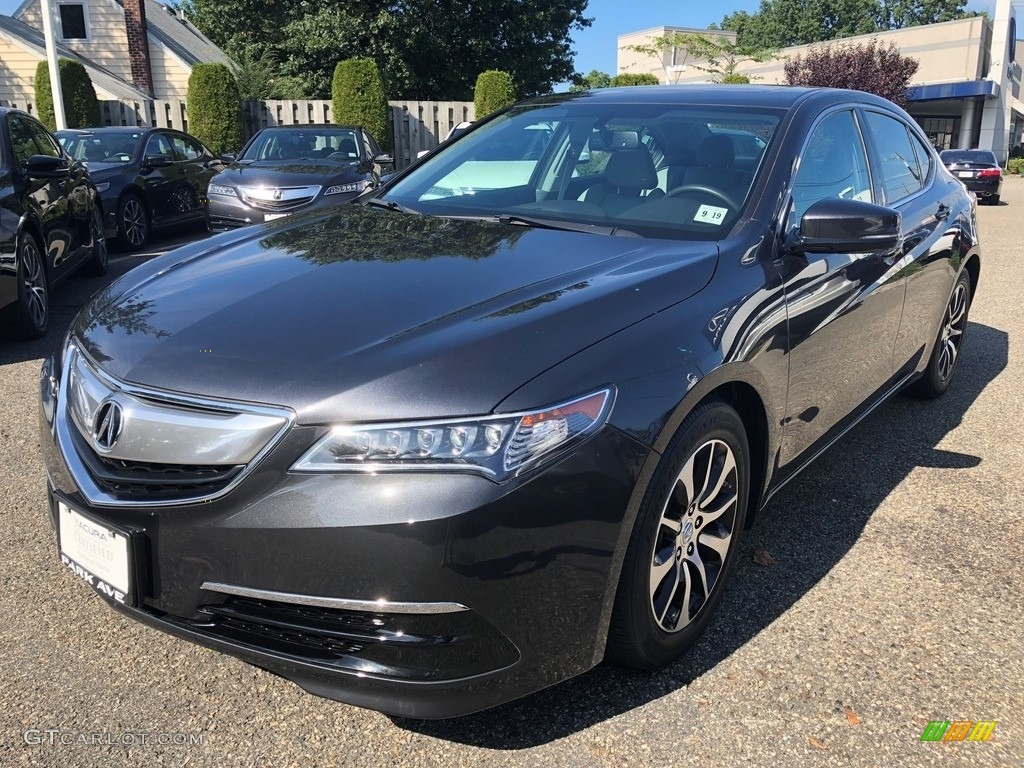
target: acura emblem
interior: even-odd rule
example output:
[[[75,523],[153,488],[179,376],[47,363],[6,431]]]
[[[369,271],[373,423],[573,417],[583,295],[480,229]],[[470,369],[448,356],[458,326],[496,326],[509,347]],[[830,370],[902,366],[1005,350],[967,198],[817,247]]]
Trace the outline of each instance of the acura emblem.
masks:
[[[279,189],[275,189],[272,196],[274,200],[281,200],[283,196],[283,192]]]
[[[121,433],[124,421],[122,407],[116,401],[108,400],[100,405],[95,417],[92,434],[95,444],[102,449],[109,449],[114,445]]]

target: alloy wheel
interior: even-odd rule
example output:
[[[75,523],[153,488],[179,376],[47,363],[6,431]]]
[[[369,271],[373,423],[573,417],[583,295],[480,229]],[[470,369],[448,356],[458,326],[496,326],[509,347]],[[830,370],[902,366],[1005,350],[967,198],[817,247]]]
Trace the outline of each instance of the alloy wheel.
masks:
[[[937,363],[938,375],[943,382],[951,377],[956,365],[962,341],[967,309],[967,287],[965,283],[959,281],[951,297],[944,316],[940,340],[940,348]]]
[[[90,225],[90,235],[93,257],[93,264],[95,269],[101,272],[106,270],[108,262],[108,248],[103,229],[102,216],[98,209],[94,209]]]
[[[148,232],[148,224],[146,214],[140,201],[134,198],[129,198],[122,207],[122,231],[125,237],[132,246],[139,247],[145,242]]]
[[[22,253],[22,274],[26,314],[35,328],[44,328],[47,322],[48,300],[46,277],[42,259],[37,246],[33,238],[27,237],[23,240]]]
[[[665,632],[674,633],[683,629],[694,620],[710,597],[724,568],[737,519],[738,478],[736,457],[728,444],[717,438],[701,444],[684,463],[661,515],[651,558],[649,581],[650,606],[657,624]]]

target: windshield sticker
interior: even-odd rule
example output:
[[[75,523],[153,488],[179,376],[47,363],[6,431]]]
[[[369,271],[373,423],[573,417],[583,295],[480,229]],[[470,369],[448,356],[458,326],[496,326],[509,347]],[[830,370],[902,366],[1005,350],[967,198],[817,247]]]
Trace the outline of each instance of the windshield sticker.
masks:
[[[728,212],[727,208],[705,205],[701,205],[694,217],[694,221],[711,224],[717,226],[721,225]]]

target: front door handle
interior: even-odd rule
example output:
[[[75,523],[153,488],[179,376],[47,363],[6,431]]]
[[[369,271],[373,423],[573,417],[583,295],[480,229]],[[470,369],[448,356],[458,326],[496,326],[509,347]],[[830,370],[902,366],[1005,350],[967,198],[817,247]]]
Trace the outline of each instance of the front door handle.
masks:
[[[944,220],[948,218],[951,212],[951,207],[941,202],[935,214],[935,218],[940,221]]]

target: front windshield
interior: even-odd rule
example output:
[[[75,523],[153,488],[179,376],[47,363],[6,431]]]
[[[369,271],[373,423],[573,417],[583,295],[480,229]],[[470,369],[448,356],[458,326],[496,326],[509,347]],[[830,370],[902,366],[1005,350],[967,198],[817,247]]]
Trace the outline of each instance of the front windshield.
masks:
[[[115,132],[102,134],[58,134],[58,140],[66,152],[78,161],[126,164],[130,162],[136,153],[141,136],[140,132]]]
[[[700,240],[719,240],[737,219],[749,195],[782,115],[779,111],[680,104],[617,104],[581,98],[558,104],[529,104],[516,107],[439,151],[383,194],[384,201],[424,214],[461,217],[543,219],[545,224],[593,225],[595,230]]]
[[[359,160],[358,137],[356,131],[349,129],[335,129],[316,127],[291,129],[276,129],[266,130],[257,135],[238,159],[243,160],[315,160],[325,159],[333,161],[348,162]]]

